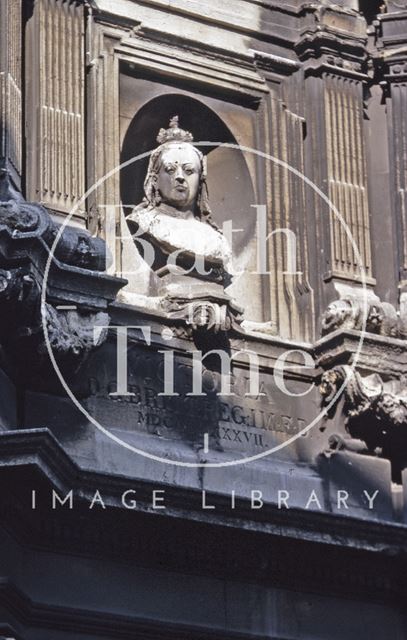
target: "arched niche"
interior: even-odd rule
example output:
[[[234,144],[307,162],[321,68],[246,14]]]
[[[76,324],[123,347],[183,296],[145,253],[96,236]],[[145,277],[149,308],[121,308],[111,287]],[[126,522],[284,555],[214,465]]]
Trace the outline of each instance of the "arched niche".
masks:
[[[200,146],[201,151],[207,156],[208,168],[208,182],[210,202],[214,220],[221,227],[226,220],[233,220],[233,229],[241,229],[233,238],[233,250],[236,260],[237,270],[245,269],[245,275],[236,278],[230,288],[230,292],[239,304],[251,312],[245,315],[254,320],[262,321],[262,310],[261,289],[259,277],[248,273],[255,271],[255,253],[256,213],[252,205],[256,203],[255,191],[244,154],[239,148],[221,148],[209,145]],[[139,109],[131,121],[123,138],[121,157],[121,163],[150,151],[157,147],[156,137],[161,127],[167,128],[170,120],[174,115],[179,115],[180,126],[193,134],[195,142],[209,142],[237,144],[236,139],[221,118],[211,109],[200,101],[185,95],[173,93],[160,96],[152,99]],[[135,205],[139,204],[144,197],[143,186],[148,164],[148,156],[123,168],[120,175],[121,199],[126,214]],[[125,262],[131,262],[131,252],[125,251]]]

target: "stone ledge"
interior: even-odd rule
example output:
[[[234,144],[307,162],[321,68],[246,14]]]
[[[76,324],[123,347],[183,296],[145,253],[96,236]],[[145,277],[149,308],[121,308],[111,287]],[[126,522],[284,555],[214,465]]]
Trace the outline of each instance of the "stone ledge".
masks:
[[[165,487],[168,505],[164,515],[196,522],[205,522],[211,525],[260,532],[267,535],[288,538],[294,540],[309,540],[326,545],[360,549],[392,555],[407,551],[407,535],[405,526],[396,523],[380,522],[318,511],[308,511],[297,509],[277,509],[276,505],[265,504],[264,509],[253,511],[248,503],[239,510],[240,518],[232,511],[232,515],[227,514],[228,499],[220,493],[208,492],[207,502],[216,506],[214,511],[202,511],[200,491],[161,482],[161,488]],[[30,469],[38,473],[49,486],[64,495],[72,489],[79,492],[80,502],[85,506],[92,501],[96,488],[103,495],[108,509],[118,509],[129,512],[121,504],[120,493],[130,487],[137,489],[138,503],[137,511],[152,515],[151,503],[151,482],[112,473],[99,473],[80,468],[47,429],[30,429],[0,433],[0,468],[4,471],[8,469],[16,473],[24,473]]]

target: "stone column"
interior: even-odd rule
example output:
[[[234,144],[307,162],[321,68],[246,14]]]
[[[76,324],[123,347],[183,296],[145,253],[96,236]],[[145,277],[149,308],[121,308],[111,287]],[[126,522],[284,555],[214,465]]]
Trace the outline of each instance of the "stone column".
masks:
[[[22,126],[21,111],[21,0],[3,0],[0,4],[0,37],[1,41],[0,54],[0,168],[6,170],[14,184],[19,188],[21,179],[21,144],[22,140],[21,131]]]

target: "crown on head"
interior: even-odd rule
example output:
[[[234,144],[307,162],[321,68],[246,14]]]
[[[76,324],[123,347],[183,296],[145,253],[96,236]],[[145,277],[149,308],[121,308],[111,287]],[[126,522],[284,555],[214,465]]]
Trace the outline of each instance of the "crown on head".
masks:
[[[173,141],[186,142],[193,142],[193,135],[189,132],[184,130],[179,127],[179,117],[174,115],[170,120],[168,129],[161,128],[157,137],[157,141],[160,145],[169,142]]]

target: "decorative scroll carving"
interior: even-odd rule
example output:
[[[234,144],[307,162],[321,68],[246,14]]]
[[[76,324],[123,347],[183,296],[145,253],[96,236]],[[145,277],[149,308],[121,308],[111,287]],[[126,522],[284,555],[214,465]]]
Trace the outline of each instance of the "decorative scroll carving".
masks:
[[[353,371],[349,365],[336,367],[324,373],[321,380],[320,389],[324,405],[328,405],[334,398],[340,388],[345,384],[343,412],[346,418],[345,428],[348,435],[342,436],[334,433],[329,442],[331,450],[346,449],[354,452],[381,455],[388,458],[397,464],[404,451],[407,440],[407,387],[405,379],[383,381],[378,374],[362,377],[359,372]]]
[[[340,451],[345,451],[362,454],[368,453],[368,449],[366,443],[361,440],[349,437],[343,436],[339,434],[334,434],[329,437],[328,443],[328,449],[324,451],[324,455],[328,458],[332,456],[335,452]]]
[[[367,332],[395,338],[403,339],[407,338],[407,317],[400,315],[392,305],[388,303],[382,302],[375,296],[370,295],[365,310],[365,302],[360,298],[350,296],[333,302],[329,305],[322,318],[322,334],[326,335],[338,329],[347,330],[366,330]]]
[[[378,421],[389,421],[396,426],[407,422],[407,388],[404,381],[398,381],[392,380],[385,382],[376,373],[364,378],[357,372],[352,372],[350,365],[338,366],[323,374],[320,387],[320,391],[325,403],[329,403],[339,388],[347,380],[345,391],[345,410],[348,418],[360,417],[369,413],[377,417]]]
[[[34,4],[33,15],[28,24],[27,39],[27,59],[30,65],[29,74],[31,78],[28,105],[28,116],[32,124],[28,132],[27,149],[30,160],[27,181],[27,192],[30,199],[40,201],[56,211],[69,212],[85,192],[84,175],[84,80],[83,4],[75,0],[37,0]]]
[[[96,347],[101,345],[106,340],[107,334],[107,329],[110,319],[108,314],[101,312],[95,313],[87,312],[87,314],[72,310],[60,311],[47,304],[46,307],[46,316],[48,335],[52,350],[61,356],[83,356]],[[94,326],[104,327],[104,329],[97,333],[97,339],[95,340]],[[45,351],[45,347],[41,346],[41,351]]]
[[[188,298],[184,298],[167,296],[163,298],[160,304],[161,308],[173,319],[184,319],[188,325],[194,330],[204,328],[208,331],[216,333],[220,331],[227,332],[233,328],[238,329],[243,319],[243,310],[226,297],[222,305],[219,296],[209,296],[200,296],[195,300]]]
[[[19,201],[11,200],[0,202],[0,230],[6,230],[15,239],[31,238],[35,237],[40,238],[51,248],[61,226],[53,221],[44,207],[34,203],[26,203],[23,199]],[[54,256],[64,263],[92,270],[104,271],[106,264],[106,247],[102,239],[93,237],[86,231],[78,228],[66,227],[55,247]]]
[[[107,329],[98,331],[95,339],[94,326],[107,327],[110,321],[109,315],[104,312],[96,312],[68,309],[60,310],[47,303],[45,305],[45,318],[41,315],[40,302],[40,288],[34,277],[23,268],[8,270],[0,269],[0,298],[8,307],[10,316],[13,320],[14,332],[21,351],[20,355],[24,355],[23,344],[27,345],[27,339],[40,356],[45,356],[47,352],[43,336],[43,320],[47,322],[48,337],[53,353],[60,358],[69,358],[72,363],[85,356],[94,348],[101,345],[107,337]]]

